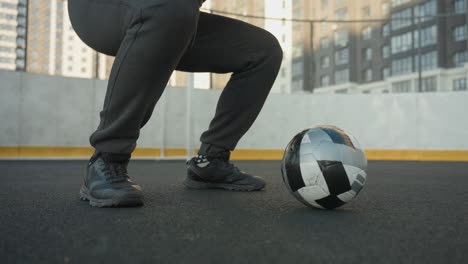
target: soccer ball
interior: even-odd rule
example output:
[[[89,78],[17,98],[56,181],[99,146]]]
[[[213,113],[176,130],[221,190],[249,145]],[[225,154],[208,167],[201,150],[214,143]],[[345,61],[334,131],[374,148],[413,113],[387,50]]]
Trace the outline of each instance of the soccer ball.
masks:
[[[284,182],[294,197],[306,205],[317,208],[328,209],[332,209],[340,206],[352,200],[362,189],[366,181],[367,159],[364,152],[357,141],[353,136],[334,126],[316,126],[304,130],[296,135],[293,138],[286,147],[282,161],[282,174]]]

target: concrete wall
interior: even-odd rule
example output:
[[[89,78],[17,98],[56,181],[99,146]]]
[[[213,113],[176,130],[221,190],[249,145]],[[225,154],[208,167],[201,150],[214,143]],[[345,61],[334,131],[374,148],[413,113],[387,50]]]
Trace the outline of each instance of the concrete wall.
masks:
[[[254,125],[238,145],[238,149],[283,149],[294,134],[306,127],[321,124],[330,124],[335,125],[353,134],[366,149],[410,149],[433,150],[468,150],[468,92],[438,92],[419,94],[358,94],[346,95],[324,94],[271,94],[262,112]],[[0,71],[0,146],[89,146],[88,138],[98,125],[107,81],[70,78],[9,71]],[[186,147],[187,112],[186,105],[186,88],[169,87],[157,105],[150,122],[142,129],[138,147],[147,148],[182,148]],[[191,140],[194,148],[199,146],[199,136],[207,127],[213,115],[221,91],[194,89],[192,95]]]

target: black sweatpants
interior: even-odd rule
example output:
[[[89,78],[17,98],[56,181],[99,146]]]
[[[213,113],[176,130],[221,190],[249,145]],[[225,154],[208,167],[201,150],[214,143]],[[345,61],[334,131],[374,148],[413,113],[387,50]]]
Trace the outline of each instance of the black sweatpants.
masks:
[[[68,7],[70,19],[74,29],[80,38],[88,45],[99,52],[116,57],[111,72],[98,128],[90,137],[90,143],[97,151],[124,154],[129,154],[135,149],[140,130],[148,121],[173,71],[229,73],[233,73],[218,102],[215,115],[208,128],[201,136],[201,142],[226,149],[233,150],[240,139],[252,125],[261,110],[278,73],[282,58],[282,51],[276,38],[267,31],[244,22],[229,18],[198,11],[201,0],[68,0]]]

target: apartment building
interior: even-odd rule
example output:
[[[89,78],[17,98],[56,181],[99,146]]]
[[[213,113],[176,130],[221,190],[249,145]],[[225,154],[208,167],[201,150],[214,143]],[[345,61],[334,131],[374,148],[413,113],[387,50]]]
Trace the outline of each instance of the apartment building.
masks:
[[[313,24],[308,22],[297,22],[292,22],[292,56],[291,65],[292,71],[290,84],[292,93],[307,91],[312,91],[313,87],[314,79],[314,45],[312,41],[313,31]],[[314,1],[304,0],[292,0],[292,18],[298,20],[309,20],[314,19]]]
[[[26,55],[26,33],[27,23],[26,19],[27,15],[27,0],[0,0],[0,69],[16,70],[25,71]]]
[[[275,36],[279,42],[283,51],[283,59],[279,73],[273,86],[270,92],[277,93],[291,93],[292,91],[291,81],[292,77],[292,43],[293,31],[292,33],[293,23],[289,21],[292,17],[292,1],[288,0],[272,1],[265,0],[264,15],[269,18],[282,18],[285,20],[269,19],[264,20],[264,28]]]
[[[348,82],[362,84],[385,80],[389,78],[416,72],[425,71],[441,68],[461,67],[468,60],[467,47],[467,17],[466,0],[362,0],[358,1],[344,0],[322,0],[313,2],[312,10],[314,19],[333,20],[388,19],[387,21],[344,23],[315,23],[313,30],[314,66],[312,74],[315,78],[313,88],[335,86]],[[423,91],[435,89],[423,82],[418,89]],[[430,17],[442,13],[454,14],[446,17]]]
[[[108,77],[113,59],[102,54],[99,54],[82,42],[74,31],[68,17],[67,0],[28,0],[28,8],[27,53],[26,71],[33,72],[46,74],[85,78],[99,78],[104,79]]]

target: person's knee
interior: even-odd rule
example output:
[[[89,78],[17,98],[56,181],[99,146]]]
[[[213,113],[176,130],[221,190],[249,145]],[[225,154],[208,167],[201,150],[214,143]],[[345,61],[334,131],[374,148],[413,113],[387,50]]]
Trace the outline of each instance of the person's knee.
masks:
[[[278,40],[274,35],[269,32],[265,30],[262,33],[259,37],[257,42],[258,48],[263,55],[262,58],[264,60],[268,60],[270,64],[274,64],[271,66],[276,66],[281,64],[283,57],[283,51],[281,46]]]

